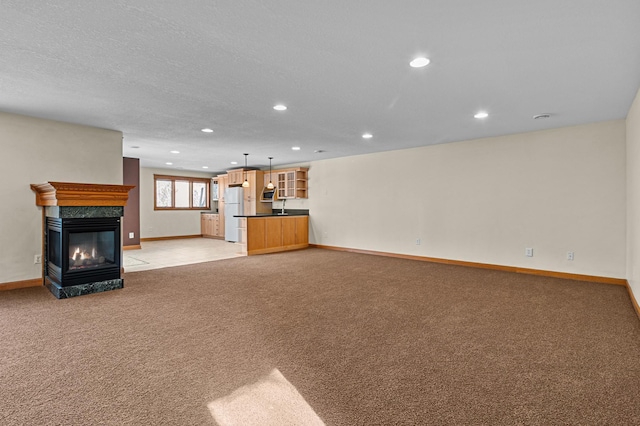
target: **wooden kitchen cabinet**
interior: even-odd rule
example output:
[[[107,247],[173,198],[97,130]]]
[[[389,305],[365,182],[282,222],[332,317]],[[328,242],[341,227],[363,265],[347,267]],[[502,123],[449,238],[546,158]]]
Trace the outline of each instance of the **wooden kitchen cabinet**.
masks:
[[[271,173],[268,171],[264,171],[263,180],[265,189],[271,180],[272,184],[273,182],[274,188],[277,187],[277,175],[275,171],[271,171]]]
[[[288,199],[293,198],[293,188],[288,184],[291,182],[289,178],[291,176],[290,172],[282,171],[283,172],[278,172],[277,177],[277,181],[278,199]]]
[[[249,255],[253,255],[301,249],[308,247],[308,216],[269,216],[267,217],[248,217],[242,226],[243,230],[242,247],[242,254]]]
[[[304,245],[308,246],[309,236],[309,216],[294,216],[296,227],[294,246]]]
[[[215,178],[211,178],[211,200],[214,201],[218,201],[220,197],[219,184],[218,177],[213,177]]]
[[[224,227],[225,219],[224,211],[225,201],[225,196],[224,198],[225,191],[228,187],[228,174],[218,175],[218,188],[219,192],[218,207],[219,225],[220,229],[218,234],[220,238],[224,238],[225,234],[225,225]]]
[[[218,201],[220,201],[224,202],[224,198],[225,190],[229,187],[228,184],[228,176],[229,175],[225,174],[223,175],[219,175],[217,176],[218,186]]]
[[[244,169],[234,169],[232,170],[228,170],[227,173],[228,178],[227,183],[227,185],[231,186],[240,185],[244,182],[245,175],[244,177]]]
[[[224,238],[224,228],[220,223],[220,214],[214,214],[202,213],[201,216],[201,232],[203,237],[212,238]]]
[[[209,236],[212,232],[211,228],[210,221],[207,214],[202,214],[200,215],[201,219],[201,233],[203,237],[205,237]]]
[[[220,238],[224,238],[224,225],[220,220],[220,214],[215,214],[213,220],[213,235],[216,237]]]
[[[264,172],[257,170],[247,171],[247,180],[249,183],[249,187],[243,189],[244,215],[255,215],[259,213],[272,213],[272,207],[271,203],[262,203],[260,200],[263,188],[264,177],[263,176]]]
[[[307,185],[308,177],[308,169],[304,168],[293,168],[274,171],[275,177],[274,183],[278,191],[277,195],[278,199],[308,198],[308,189]]]
[[[296,218],[292,217],[288,218],[285,220],[281,221],[282,225],[282,246],[292,246],[296,244],[296,237],[297,223]]]

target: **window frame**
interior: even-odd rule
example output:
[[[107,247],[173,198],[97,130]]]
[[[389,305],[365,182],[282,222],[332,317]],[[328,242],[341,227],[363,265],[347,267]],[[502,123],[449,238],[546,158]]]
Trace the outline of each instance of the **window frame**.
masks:
[[[211,178],[200,178],[184,176],[178,176],[154,174],[154,210],[159,211],[173,211],[178,210],[182,211],[199,210],[210,210],[211,206]],[[175,199],[176,181],[189,181],[189,207],[175,207]],[[157,181],[171,181],[171,207],[164,207],[158,206],[157,193]],[[202,207],[193,207],[193,183],[201,183],[205,184],[206,192],[206,206]]]

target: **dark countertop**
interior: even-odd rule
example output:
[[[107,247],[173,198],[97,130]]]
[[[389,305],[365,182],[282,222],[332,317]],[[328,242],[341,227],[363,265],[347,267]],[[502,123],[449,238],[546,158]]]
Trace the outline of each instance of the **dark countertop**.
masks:
[[[234,217],[246,218],[267,217],[278,217],[297,216],[308,216],[308,213],[285,213],[284,215],[279,213],[263,213],[265,214],[247,215],[234,215]]]
[[[309,210],[305,209],[285,209],[285,215],[280,214],[281,209],[273,209],[271,213],[261,213],[254,215],[238,215],[233,217],[265,217],[288,216],[309,216]]]

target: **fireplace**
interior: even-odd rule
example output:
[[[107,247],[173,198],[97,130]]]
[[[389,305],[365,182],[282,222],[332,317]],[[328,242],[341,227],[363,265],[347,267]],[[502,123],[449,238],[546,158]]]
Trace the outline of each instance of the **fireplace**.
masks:
[[[50,182],[40,185],[30,185],[36,193],[36,204],[44,207],[44,279],[44,283],[55,296],[59,299],[123,288],[124,282],[121,275],[122,267],[121,220],[131,186],[84,184]]]
[[[46,255],[46,274],[48,278],[63,287],[101,281],[119,279],[121,264],[120,241],[120,218],[72,218],[66,219],[47,217]]]

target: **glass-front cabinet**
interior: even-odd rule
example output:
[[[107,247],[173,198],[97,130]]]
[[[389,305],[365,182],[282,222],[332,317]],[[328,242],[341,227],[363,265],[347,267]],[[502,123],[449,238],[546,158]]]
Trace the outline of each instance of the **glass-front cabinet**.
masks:
[[[277,177],[276,181],[278,193],[276,198],[281,199],[308,198],[307,191],[307,175],[308,169],[304,168],[296,168],[294,169],[287,169],[274,171]]]
[[[217,178],[212,178],[211,183],[211,198],[214,202],[219,200],[219,183]]]

